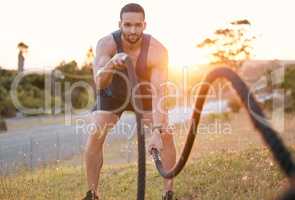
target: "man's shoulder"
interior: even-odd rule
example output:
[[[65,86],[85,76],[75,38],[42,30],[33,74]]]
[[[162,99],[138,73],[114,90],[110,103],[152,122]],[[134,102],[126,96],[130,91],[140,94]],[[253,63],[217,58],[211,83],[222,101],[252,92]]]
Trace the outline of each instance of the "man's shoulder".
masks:
[[[98,40],[97,45],[96,47],[98,48],[102,48],[112,50],[116,49],[116,44],[113,38],[112,34],[109,34],[104,36]]]
[[[167,48],[158,40],[154,37],[152,36],[151,35],[150,46],[151,50],[154,51],[158,52],[159,54],[159,52],[166,53],[168,52]]]
[[[166,66],[166,64],[168,61],[168,51],[166,47],[158,40],[155,38],[151,36],[150,44],[149,49],[149,61],[151,66]]]

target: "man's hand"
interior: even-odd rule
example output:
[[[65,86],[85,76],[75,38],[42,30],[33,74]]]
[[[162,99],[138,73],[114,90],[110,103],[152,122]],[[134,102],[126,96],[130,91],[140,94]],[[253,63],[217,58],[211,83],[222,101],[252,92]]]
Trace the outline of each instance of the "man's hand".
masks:
[[[128,56],[126,53],[118,53],[114,55],[111,59],[112,60],[110,60],[114,68],[121,69],[122,69],[126,67],[125,62],[125,61]]]
[[[151,155],[152,153],[151,149],[152,151],[152,147],[153,148],[157,149],[159,152],[163,149],[163,145],[162,140],[160,133],[158,129],[155,129],[152,134],[150,141],[149,140],[148,151]]]

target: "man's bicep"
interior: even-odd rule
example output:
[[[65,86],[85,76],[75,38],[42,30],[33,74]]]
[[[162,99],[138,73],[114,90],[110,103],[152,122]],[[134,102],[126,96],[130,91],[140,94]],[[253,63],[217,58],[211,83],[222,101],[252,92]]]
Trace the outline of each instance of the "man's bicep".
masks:
[[[165,99],[167,92],[166,84],[168,79],[168,54],[165,50],[161,49],[157,54],[154,54],[155,62],[152,69],[151,80],[153,87],[152,94],[153,92],[152,104],[154,114],[153,117],[154,123],[163,124],[161,125],[166,126],[168,123],[168,118],[167,103]]]
[[[102,67],[111,59],[112,55],[110,49],[104,40],[100,40],[97,44],[96,49],[96,53],[94,61],[94,66],[96,72],[100,67]]]
[[[167,81],[168,77],[168,54],[165,50],[164,52],[162,52],[160,57],[157,60],[157,61],[153,67],[152,72],[152,82],[154,82],[156,84],[160,84]]]

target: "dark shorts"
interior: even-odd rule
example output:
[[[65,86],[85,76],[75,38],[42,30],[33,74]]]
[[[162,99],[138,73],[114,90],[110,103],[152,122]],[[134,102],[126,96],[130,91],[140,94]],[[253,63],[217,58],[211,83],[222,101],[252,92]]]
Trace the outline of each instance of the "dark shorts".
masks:
[[[133,106],[132,102],[131,104],[131,100],[128,101],[124,99],[116,98],[108,96],[100,96],[98,95],[96,99],[96,104],[92,111],[102,110],[103,111],[109,111],[119,116],[120,117],[123,112],[126,111],[131,111],[135,112],[135,108],[138,109],[140,109],[136,106]],[[142,100],[143,107],[142,111],[138,110],[139,111],[142,113],[151,112],[152,110],[152,99],[146,99]]]

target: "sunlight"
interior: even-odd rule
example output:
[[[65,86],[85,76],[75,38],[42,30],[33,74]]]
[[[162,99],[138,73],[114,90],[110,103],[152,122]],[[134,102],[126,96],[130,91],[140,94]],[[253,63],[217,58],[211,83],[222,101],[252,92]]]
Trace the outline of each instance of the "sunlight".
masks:
[[[24,40],[30,47],[25,64],[26,68],[50,66],[54,66],[62,60],[70,60],[75,59],[80,65],[85,62],[85,54],[90,46],[94,47],[99,39],[105,35],[117,29],[118,16],[121,6],[130,1],[124,0],[119,2],[115,0],[105,1],[78,0],[71,5],[71,9],[67,10],[69,2],[56,0],[37,2],[33,0],[28,0],[24,3],[16,0],[10,0],[0,6],[0,18],[10,20],[3,20],[0,27],[1,37],[0,56],[1,54],[0,66],[6,68],[16,68],[17,43]],[[295,29],[290,26],[294,17],[292,1],[277,2],[273,1],[268,2],[268,8],[262,16],[261,9],[265,3],[251,0],[241,8],[239,1],[232,1],[232,7],[224,7],[220,10],[224,3],[210,0],[201,3],[203,9],[196,9],[195,1],[189,1],[185,3],[164,1],[137,1],[142,4],[146,9],[148,27],[147,32],[163,43],[169,50],[171,69],[175,69],[187,65],[208,63],[208,59],[199,52],[195,46],[198,42],[206,37],[222,24],[233,19],[246,18],[253,22],[252,29],[260,36],[254,49],[255,59],[269,58],[274,59],[294,59],[294,39]],[[165,10],[165,15],[163,15],[163,9],[168,3],[170,8]],[[70,24],[69,28],[65,28],[64,24]],[[279,11],[284,11],[277,15],[273,15]],[[40,20],[35,20],[38,15]],[[53,16],[51,10],[55,11]],[[251,15],[248,14],[251,9]]]
[[[183,49],[177,48],[177,43],[173,48],[169,48],[169,64],[170,62],[169,69],[170,69],[176,72],[180,70],[182,70],[183,67],[189,67],[193,65],[202,64],[207,64],[210,62],[209,57],[205,54],[206,52],[200,50],[195,47],[191,48],[186,48],[184,52]]]

